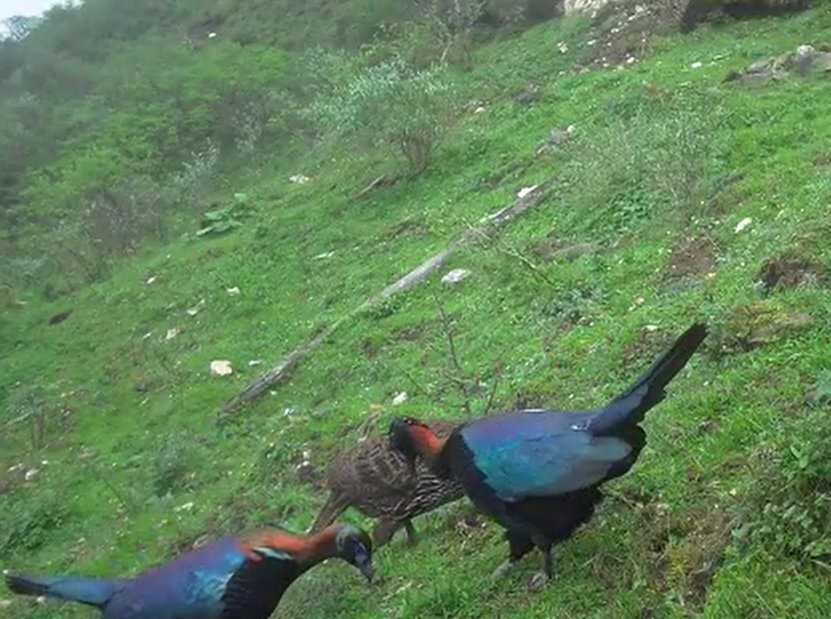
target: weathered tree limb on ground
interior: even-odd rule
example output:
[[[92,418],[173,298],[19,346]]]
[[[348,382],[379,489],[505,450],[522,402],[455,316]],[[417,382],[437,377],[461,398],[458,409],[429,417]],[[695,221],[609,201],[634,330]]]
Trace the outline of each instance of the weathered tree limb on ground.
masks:
[[[353,198],[353,200],[359,200],[369,193],[381,184],[387,180],[386,175],[382,174],[382,175],[376,178],[368,185],[363,189],[358,192]]]
[[[299,361],[319,346],[336,332],[339,327],[364,310],[380,301],[389,297],[422,281],[433,272],[440,268],[457,249],[464,244],[502,226],[514,218],[537,205],[550,189],[552,180],[540,184],[508,206],[482,219],[449,244],[445,249],[427,260],[398,280],[367,300],[358,307],[339,319],[313,338],[305,342],[283,358],[274,366],[249,384],[240,392],[223,405],[223,411],[228,414],[241,404],[257,397],[287,376]]]

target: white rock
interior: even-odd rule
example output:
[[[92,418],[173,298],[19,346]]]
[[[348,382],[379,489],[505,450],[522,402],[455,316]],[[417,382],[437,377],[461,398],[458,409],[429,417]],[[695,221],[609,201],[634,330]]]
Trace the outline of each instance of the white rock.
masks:
[[[210,367],[211,372],[215,375],[224,376],[232,374],[233,372],[230,361],[224,360],[215,360],[211,362]]]
[[[517,196],[518,198],[522,198],[531,193],[538,187],[538,185],[534,185],[532,186],[524,187],[518,191]]]
[[[691,64],[691,68],[696,69],[701,67],[702,66],[702,62],[695,62]]]
[[[153,283],[157,278],[156,276],[150,276],[152,277],[148,278],[146,282],[148,285]]]
[[[735,228],[735,232],[738,233],[742,231],[750,225],[752,221],[751,217],[746,217],[737,224]]]
[[[486,111],[486,108],[482,106],[478,106],[474,111],[475,114],[480,114]]]
[[[393,402],[392,400],[393,405],[399,405],[407,401],[408,397],[408,396],[406,392],[400,392],[394,397]]]
[[[230,296],[236,296],[240,294],[240,289],[237,287],[234,287],[226,289],[226,293]]]
[[[311,179],[304,175],[300,174],[296,174],[289,177],[289,181],[293,183],[300,184],[304,184],[309,183]]]
[[[262,364],[262,360],[260,359],[249,360],[248,365],[251,367],[257,366],[261,364]]]
[[[456,283],[463,280],[472,273],[467,269],[460,268],[452,270],[447,273],[442,277],[441,281],[445,283]]]
[[[24,476],[25,481],[30,481],[36,477],[39,473],[39,469],[33,468],[28,470],[27,470]]]
[[[167,331],[165,339],[168,341],[176,337],[181,331],[179,328],[172,328]]]
[[[197,315],[198,313],[205,304],[205,300],[201,299],[196,305],[191,308],[187,309],[186,312],[188,315],[193,316]]]
[[[327,259],[333,256],[335,252],[333,251],[329,251],[331,252],[325,252],[317,255],[312,258],[315,260],[320,260]]]

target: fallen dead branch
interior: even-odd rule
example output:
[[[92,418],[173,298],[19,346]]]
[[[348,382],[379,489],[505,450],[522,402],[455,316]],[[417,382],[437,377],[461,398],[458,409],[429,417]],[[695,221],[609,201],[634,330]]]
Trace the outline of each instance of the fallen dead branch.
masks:
[[[335,333],[343,324],[369,307],[424,280],[430,274],[440,268],[459,247],[501,227],[516,217],[539,204],[552,185],[552,181],[548,180],[538,185],[532,190],[511,204],[484,218],[468,229],[439,253],[433,256],[395,282],[369,298],[361,305],[339,319],[313,338],[300,345],[271,368],[249,384],[240,392],[223,404],[223,411],[228,414],[243,403],[254,399],[286,377],[303,358],[318,347]]]
[[[356,201],[359,200],[372,191],[387,180],[387,176],[383,174],[376,178],[368,185],[363,189],[358,192],[352,199]]]

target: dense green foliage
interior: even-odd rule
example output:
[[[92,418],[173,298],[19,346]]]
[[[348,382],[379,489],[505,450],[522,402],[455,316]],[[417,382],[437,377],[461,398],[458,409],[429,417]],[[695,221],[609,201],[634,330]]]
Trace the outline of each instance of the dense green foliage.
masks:
[[[469,518],[464,501],[417,520],[423,542],[411,550],[400,537],[377,554],[378,583],[367,589],[349,569],[334,563],[308,574],[292,590],[277,617],[410,618],[827,617],[831,537],[829,448],[831,271],[831,85],[825,73],[752,84],[722,79],[729,72],[808,43],[820,47],[831,34],[829,6],[782,18],[733,23],[653,41],[650,55],[620,69],[580,71],[593,49],[588,17],[557,20],[480,45],[440,66],[447,30],[386,25],[375,39],[356,35],[350,53],[318,45],[345,23],[378,24],[380,2],[309,3],[145,0],[122,12],[109,0],[88,0],[81,9],[57,9],[21,42],[4,41],[0,50],[0,209],[0,566],[30,571],[110,574],[135,572],[202,539],[268,522],[304,531],[325,499],[304,461],[320,473],[331,453],[370,426],[381,432],[393,414],[457,416],[467,408],[533,406],[595,405],[624,387],[691,321],[704,318],[714,327],[711,338],[644,423],[650,442],[631,474],[613,483],[596,519],[555,552],[555,578],[542,593],[530,595],[524,586],[539,557],[533,555],[502,583],[486,580],[506,551],[499,527]],[[355,315],[260,399],[225,416],[219,407],[268,366],[345,315],[528,187],[550,180],[546,198],[503,230],[460,248],[445,267],[472,271],[457,284],[442,283],[440,275]],[[3,614],[14,619],[90,617],[89,608],[17,599],[0,590]],[[424,166],[393,157],[403,126],[435,138]],[[230,360],[232,376],[211,375],[210,362]]]

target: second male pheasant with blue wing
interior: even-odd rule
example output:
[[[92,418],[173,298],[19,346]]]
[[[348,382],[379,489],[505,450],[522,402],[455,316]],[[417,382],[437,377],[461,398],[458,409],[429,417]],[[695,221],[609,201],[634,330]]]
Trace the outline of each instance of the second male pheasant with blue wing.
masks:
[[[438,476],[456,480],[474,504],[504,527],[509,545],[509,559],[496,570],[494,577],[500,576],[536,546],[544,555],[543,569],[531,581],[532,588],[538,588],[552,576],[552,546],[569,538],[576,529],[591,519],[597,504],[602,500],[601,484],[629,472],[646,443],[646,434],[639,424],[647,412],[666,397],[665,387],[685,366],[707,335],[706,325],[695,324],[682,334],[666,352],[628,389],[602,407],[588,410],[528,410],[485,417],[460,425],[445,439],[439,438],[427,424],[412,418],[395,418],[390,427],[390,443],[412,463],[420,456]]]
[[[298,535],[276,528],[262,529],[238,536],[230,536],[205,545],[132,577],[103,578],[70,575],[50,576],[19,574],[7,574],[4,579],[10,591],[23,595],[47,597],[85,604],[99,609],[104,619],[267,619],[277,606],[284,592],[303,573],[330,557],[338,557],[357,567],[369,581],[372,577],[372,543],[367,533],[347,523],[337,523],[313,535]]]

